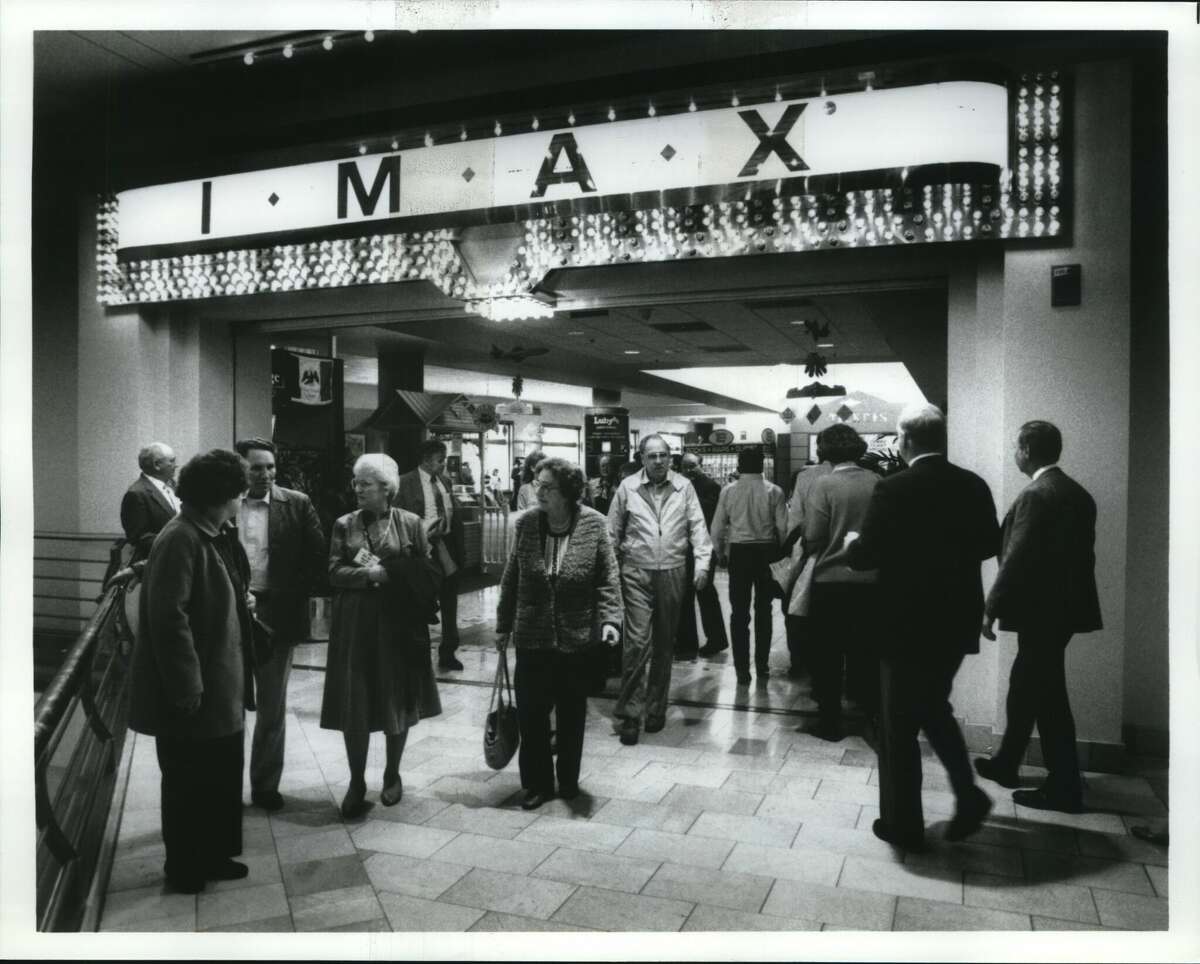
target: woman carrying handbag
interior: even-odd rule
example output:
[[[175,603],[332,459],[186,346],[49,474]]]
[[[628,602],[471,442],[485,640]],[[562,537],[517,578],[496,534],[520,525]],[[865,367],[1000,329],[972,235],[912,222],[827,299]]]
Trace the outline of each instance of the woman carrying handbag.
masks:
[[[557,769],[557,795],[568,800],[577,795],[589,690],[594,674],[596,645],[618,645],[623,612],[617,564],[603,515],[580,503],[586,483],[580,467],[563,459],[551,458],[539,462],[533,475],[538,509],[518,518],[513,546],[501,581],[496,626],[502,665],[506,665],[506,652],[510,639],[516,651],[515,692],[520,735],[519,764],[522,786],[527,791],[521,807],[532,811],[556,795],[555,778]],[[555,710],[557,731],[557,768],[551,750],[549,714]]]

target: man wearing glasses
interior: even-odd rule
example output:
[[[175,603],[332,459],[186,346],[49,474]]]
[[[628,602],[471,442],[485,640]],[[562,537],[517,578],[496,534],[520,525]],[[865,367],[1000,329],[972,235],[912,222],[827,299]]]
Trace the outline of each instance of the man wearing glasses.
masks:
[[[617,489],[608,512],[609,532],[620,563],[625,620],[621,693],[614,710],[619,738],[624,745],[636,745],[644,718],[646,733],[660,732],[664,725],[673,659],[673,648],[686,585],[689,554],[694,559],[694,587],[700,592],[708,585],[712,547],[700,501],[690,481],[670,469],[670,450],[665,440],[655,433],[642,438],[640,448],[643,469],[627,477]]]

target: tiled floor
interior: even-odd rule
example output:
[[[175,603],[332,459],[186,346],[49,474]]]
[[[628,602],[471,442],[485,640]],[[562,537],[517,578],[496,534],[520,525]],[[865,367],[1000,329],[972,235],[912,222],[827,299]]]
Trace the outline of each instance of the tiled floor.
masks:
[[[896,851],[871,835],[877,811],[875,755],[859,736],[829,745],[797,730],[811,704],[808,685],[786,679],[786,647],[777,640],[772,679],[746,690],[736,688],[728,658],[677,664],[667,728],[628,748],[611,735],[611,698],[591,700],[581,782],[585,794],[570,803],[555,799],[532,814],[520,810],[516,762],[497,774],[483,765],[480,736],[495,659],[487,640],[494,588],[461,598],[465,671],[440,686],[444,712],[413,730],[403,763],[404,800],[392,809],[378,804],[383,739],[374,737],[369,772],[373,806],[363,818],[344,823],[337,808],[349,778],[340,734],[318,728],[323,672],[323,644],[301,646],[292,678],[283,810],[273,815],[248,807],[243,818],[247,880],[213,884],[197,897],[170,893],[162,882],[157,767],[152,739],[137,737],[101,929],[107,931],[544,931],[557,930],[673,931],[1163,929],[1168,925],[1167,850],[1131,837],[1129,824],[1165,821],[1165,807],[1146,777],[1086,774],[1089,813],[1073,816],[1014,808],[1007,790],[984,783],[998,805],[984,829],[967,843],[949,846],[939,838],[953,806],[945,774],[935,759],[926,759],[925,806],[932,850],[919,856]]]

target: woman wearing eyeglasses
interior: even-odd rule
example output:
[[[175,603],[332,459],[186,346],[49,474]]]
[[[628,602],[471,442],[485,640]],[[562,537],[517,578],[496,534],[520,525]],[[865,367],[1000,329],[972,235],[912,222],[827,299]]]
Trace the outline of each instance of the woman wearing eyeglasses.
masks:
[[[511,638],[516,652],[515,692],[520,732],[519,770],[526,795],[521,807],[531,811],[555,795],[555,763],[551,752],[549,717],[552,708],[556,719],[557,794],[567,800],[577,796],[589,689],[596,664],[596,646],[619,644],[623,613],[617,564],[603,515],[580,503],[586,483],[580,467],[558,457],[541,460],[533,474],[537,509],[518,518],[512,549],[502,578],[497,613],[497,649],[503,654]]]
[[[433,671],[428,624],[436,606],[438,578],[420,516],[391,505],[399,486],[399,472],[395,461],[383,454],[367,454],[355,461],[352,481],[359,509],[338,519],[332,532],[329,571],[334,594],[320,727],[343,731],[351,780],[340,810],[349,819],[367,809],[365,772],[371,732],[384,731],[386,756],[380,800],[387,807],[399,802],[403,791],[399,768],[409,728],[425,717],[439,715],[441,707]]]

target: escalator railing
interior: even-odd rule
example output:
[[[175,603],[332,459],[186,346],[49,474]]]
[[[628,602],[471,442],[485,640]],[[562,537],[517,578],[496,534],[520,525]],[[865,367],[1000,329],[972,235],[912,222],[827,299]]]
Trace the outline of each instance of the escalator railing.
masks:
[[[107,584],[86,624],[36,704],[34,724],[37,906],[37,926],[42,931],[74,931],[83,923],[87,897],[97,870],[126,732],[129,698],[129,656],[132,640],[123,616],[128,584]],[[119,540],[112,548],[105,581],[119,568],[123,543]]]

